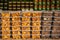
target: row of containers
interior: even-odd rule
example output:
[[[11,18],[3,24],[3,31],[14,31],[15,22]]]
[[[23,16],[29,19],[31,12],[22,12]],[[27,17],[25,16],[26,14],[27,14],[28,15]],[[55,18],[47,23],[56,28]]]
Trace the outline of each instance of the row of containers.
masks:
[[[60,10],[60,0],[33,0],[29,1],[25,0],[26,1],[16,0],[18,1],[14,0],[0,0],[0,9],[7,10],[16,10],[14,11],[25,9],[31,10],[29,9],[38,10]]]
[[[56,39],[54,38],[59,39],[60,37],[60,11],[0,11],[0,39],[7,40],[14,39],[19,40],[17,39],[21,40],[20,39],[26,40],[24,39],[34,39],[32,40],[39,39],[37,40],[44,39],[50,39],[48,38],[52,39]]]
[[[35,10],[60,10],[60,1],[58,0],[35,0],[35,8],[34,6]]]

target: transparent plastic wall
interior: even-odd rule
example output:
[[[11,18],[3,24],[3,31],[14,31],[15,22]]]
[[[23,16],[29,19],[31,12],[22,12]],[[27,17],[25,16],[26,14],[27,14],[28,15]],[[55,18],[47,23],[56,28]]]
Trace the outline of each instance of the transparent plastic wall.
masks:
[[[0,39],[3,40],[35,40],[46,39],[50,40],[48,39],[59,39],[60,37],[60,11],[0,11]]]

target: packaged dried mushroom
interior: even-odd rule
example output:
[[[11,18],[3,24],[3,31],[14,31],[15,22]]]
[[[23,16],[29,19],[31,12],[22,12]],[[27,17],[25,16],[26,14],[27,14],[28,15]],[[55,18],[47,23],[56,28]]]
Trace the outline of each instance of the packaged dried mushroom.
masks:
[[[54,21],[53,24],[55,26],[60,26],[60,22],[58,21]]]
[[[48,31],[42,31],[42,38],[49,38],[50,34],[50,32]]]
[[[53,26],[52,35],[53,38],[60,38],[60,27],[58,26]]]
[[[33,23],[32,25],[32,37],[33,39],[37,39],[40,38],[40,25],[39,27],[36,23]],[[34,24],[35,24],[34,27],[33,25]],[[39,24],[40,24],[40,23],[39,22]]]
[[[10,13],[8,12],[2,12],[2,19],[1,17],[2,21],[2,39],[10,39]]]
[[[30,17],[22,17],[22,21],[25,22],[30,22]]]
[[[38,22],[42,19],[39,17],[32,17],[32,21],[38,21]]]
[[[51,25],[51,21],[43,21],[43,25],[47,26],[45,25]]]
[[[43,16],[52,16],[53,12],[49,11],[44,11],[43,14]]]
[[[32,31],[32,39],[40,39],[40,31],[36,30],[38,31]]]
[[[51,27],[52,26],[50,26],[44,25],[46,26],[42,26],[42,31],[41,29],[42,33],[42,38],[49,38]]]
[[[58,26],[53,26],[53,28],[52,32],[55,34],[59,34],[60,32],[60,27]],[[54,33],[55,32],[57,33]]]
[[[60,17],[60,11],[55,11],[54,14],[55,17]]]
[[[20,39],[20,19],[19,15],[20,17],[20,12],[11,12],[12,18],[12,35],[13,39]]]
[[[31,12],[27,12],[29,11],[25,12],[22,12],[22,16],[25,17],[30,17],[31,16]]]
[[[43,27],[42,30],[45,31],[50,31],[51,27],[52,26],[45,25],[43,26],[41,27]]]
[[[40,21],[36,22],[32,22],[32,26],[35,27],[40,26],[41,22],[40,24]]]
[[[38,2],[40,0],[35,0],[35,2]]]
[[[40,17],[42,13],[40,10],[40,12],[38,11],[36,12],[35,10],[33,13],[32,11],[32,16],[35,17]]]
[[[55,22],[56,21],[60,21],[60,17],[54,17]]]

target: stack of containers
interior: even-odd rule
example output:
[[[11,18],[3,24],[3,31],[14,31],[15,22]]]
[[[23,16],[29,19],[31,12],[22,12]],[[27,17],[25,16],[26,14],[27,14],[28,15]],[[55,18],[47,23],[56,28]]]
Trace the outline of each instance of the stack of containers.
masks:
[[[34,5],[35,3],[34,8],[34,10],[38,10],[39,6],[38,8],[38,4],[39,0],[35,0],[34,3],[35,1]]]
[[[60,38],[60,11],[55,11],[54,14],[54,18],[52,19],[54,19],[53,23],[52,32],[52,38]]]
[[[56,4],[55,0],[51,0],[51,10],[56,10],[56,5],[55,2]]]
[[[39,10],[42,10],[42,0],[39,0],[38,4],[39,6]]]
[[[32,13],[32,39],[40,39],[40,34],[41,36],[40,32],[41,22],[41,18],[42,12],[41,11],[37,11],[36,13],[36,11]]]
[[[46,10],[46,0],[43,0],[43,4],[42,2],[43,7],[42,10]]]
[[[60,10],[60,1],[58,0],[56,2],[57,5],[56,8],[58,10]]]
[[[2,34],[1,37],[2,35],[2,40],[6,40],[4,39],[9,40],[10,40],[10,13],[8,12],[2,12],[1,16],[2,14],[1,18],[2,22],[0,23],[2,23],[1,28],[2,26]]]
[[[22,27],[21,25],[22,29],[22,39],[30,39],[30,22],[31,12],[24,12],[26,11],[22,12]]]
[[[46,10],[50,10],[51,8],[51,0],[47,0],[46,2],[46,4],[47,2],[46,7],[47,5]]]
[[[41,29],[42,33],[42,38],[50,38],[50,33],[51,35],[50,31],[51,33],[51,29],[52,17],[52,12],[50,11],[44,11],[42,14],[42,31]]]
[[[11,20],[12,24],[11,26],[12,28],[12,38],[17,40],[20,39],[20,12],[9,12],[11,13],[12,21]]]

